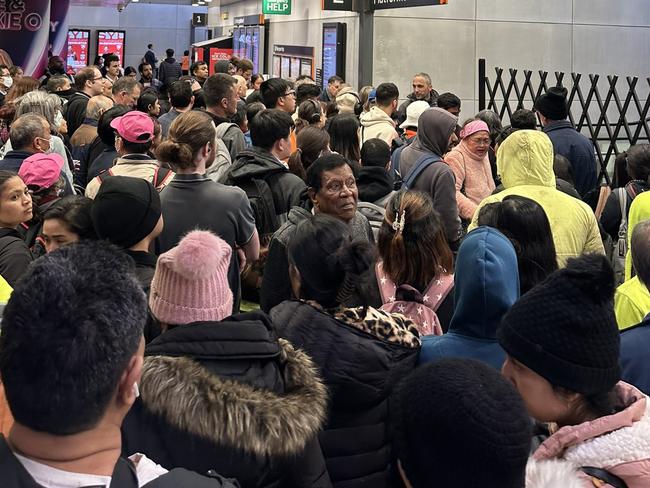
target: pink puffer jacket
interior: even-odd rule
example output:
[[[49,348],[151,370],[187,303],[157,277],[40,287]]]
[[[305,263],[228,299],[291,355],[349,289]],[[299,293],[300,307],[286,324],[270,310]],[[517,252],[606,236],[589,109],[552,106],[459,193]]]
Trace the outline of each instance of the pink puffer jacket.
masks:
[[[588,466],[604,469],[625,481],[629,488],[650,488],[650,403],[645,395],[633,386],[620,381],[617,388],[620,399],[627,408],[617,413],[575,426],[567,426],[560,429],[546,440],[533,455],[533,464],[549,460],[562,460],[571,465],[577,470],[581,467]],[[594,484],[588,476],[580,473],[585,487],[604,486]],[[545,485],[534,484],[529,481],[526,488],[537,488]]]

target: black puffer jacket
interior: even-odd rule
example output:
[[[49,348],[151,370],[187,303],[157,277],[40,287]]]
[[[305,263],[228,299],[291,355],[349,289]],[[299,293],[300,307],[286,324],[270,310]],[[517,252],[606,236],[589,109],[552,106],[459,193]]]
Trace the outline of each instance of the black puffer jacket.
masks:
[[[326,312],[310,302],[285,301],[272,310],[271,315],[279,334],[310,355],[319,368],[330,393],[330,403],[327,424],[319,438],[333,485],[337,488],[349,488],[364,487],[381,488],[390,486],[391,451],[387,428],[388,399],[394,386],[415,367],[420,344],[415,325],[400,316],[393,316],[374,309],[340,309]]]
[[[326,390],[307,355],[294,349],[288,342],[275,339],[272,323],[264,313],[258,312],[234,316],[217,323],[201,322],[177,327],[162,334],[147,346],[140,388],[141,395],[125,419],[122,428],[123,454],[143,453],[167,469],[181,467],[200,473],[213,470],[224,476],[237,479],[242,487],[318,487],[327,488],[331,486],[316,435],[322,425],[326,412]]]

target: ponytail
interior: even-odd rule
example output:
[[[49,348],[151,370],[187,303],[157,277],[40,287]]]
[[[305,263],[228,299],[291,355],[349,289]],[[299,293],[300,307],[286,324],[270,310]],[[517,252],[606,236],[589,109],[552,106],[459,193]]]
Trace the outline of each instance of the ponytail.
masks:
[[[156,150],[156,156],[159,161],[169,163],[172,168],[187,169],[194,166],[194,154],[192,148],[189,144],[178,142],[168,139],[159,145]]]
[[[183,169],[193,169],[196,165],[195,160],[200,150],[207,144],[214,141],[216,136],[216,130],[209,115],[199,111],[191,111],[179,115],[172,123],[169,130],[168,139],[159,145],[155,151],[157,159],[162,163],[168,163],[172,168]]]
[[[302,150],[299,148],[291,154],[287,162],[289,171],[299,177],[303,180],[305,180],[306,174],[305,169],[302,162]]]

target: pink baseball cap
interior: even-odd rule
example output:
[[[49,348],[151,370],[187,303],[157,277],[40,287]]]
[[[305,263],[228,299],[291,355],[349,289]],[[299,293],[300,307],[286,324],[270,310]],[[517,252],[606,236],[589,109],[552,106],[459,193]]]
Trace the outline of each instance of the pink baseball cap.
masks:
[[[132,143],[145,143],[151,141],[154,137],[154,123],[150,116],[142,112],[136,111],[130,111],[122,116],[118,117],[111,121],[110,126],[116,130],[120,137]]]
[[[48,154],[40,153],[36,153],[25,159],[21,165],[18,175],[26,185],[36,186],[40,188],[48,188],[52,186],[59,180],[63,166],[65,163],[63,157],[55,153]]]

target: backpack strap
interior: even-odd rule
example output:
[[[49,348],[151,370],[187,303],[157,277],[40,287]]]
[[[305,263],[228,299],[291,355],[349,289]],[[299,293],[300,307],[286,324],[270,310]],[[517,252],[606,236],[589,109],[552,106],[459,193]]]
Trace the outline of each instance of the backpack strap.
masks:
[[[619,200],[619,204],[621,215],[621,225],[627,225],[627,193],[625,188],[618,188],[615,190]]]
[[[433,279],[425,292],[423,299],[424,304],[425,304],[434,311],[436,311],[448,295],[453,288],[454,284],[454,275],[443,274],[438,277]]]
[[[439,162],[443,160],[437,155],[433,154],[425,154],[419,158],[416,162],[413,167],[403,181],[403,185],[406,189],[410,189],[420,175],[427,167],[436,162]]]
[[[594,467],[584,466],[579,469],[592,478],[606,483],[614,488],[628,488],[628,486],[624,480],[604,469]]]
[[[405,146],[407,145],[403,145],[394,150],[391,156],[391,169],[395,176],[400,175],[400,160],[401,154]]]
[[[103,177],[104,173],[107,173],[106,177],[107,176],[113,176],[113,173],[111,168],[110,168],[100,172],[97,176],[97,178],[100,184],[104,183],[103,182]]]
[[[173,173],[170,169],[158,166],[157,166],[154,173],[152,181],[153,186],[159,191],[167,182],[173,175]]]
[[[382,301],[382,305],[383,304],[391,303],[390,297],[395,301],[395,294],[397,288],[395,284],[385,273],[381,262],[376,262],[376,275],[377,283],[379,288]]]

